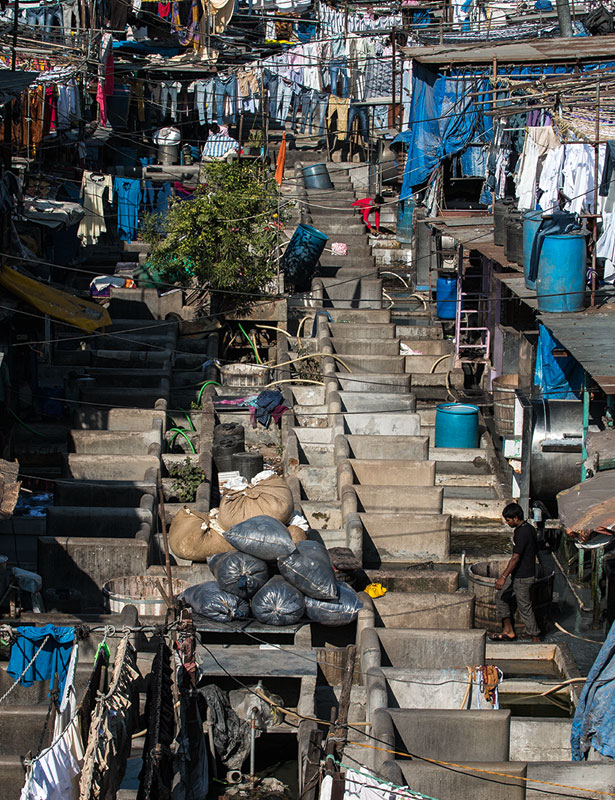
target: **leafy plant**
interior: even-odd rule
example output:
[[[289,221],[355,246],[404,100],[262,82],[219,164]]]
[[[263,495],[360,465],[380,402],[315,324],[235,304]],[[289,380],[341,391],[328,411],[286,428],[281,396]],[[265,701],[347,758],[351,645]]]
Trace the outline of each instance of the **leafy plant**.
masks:
[[[185,503],[195,502],[196,498],[196,493],[199,486],[204,480],[205,476],[198,463],[187,457],[184,462],[177,464],[170,464],[168,470],[170,477],[175,478],[172,491],[179,501]]]
[[[271,173],[262,163],[235,161],[230,163],[218,162],[202,165],[204,184],[198,187],[192,199],[172,202],[165,219],[147,219],[143,237],[153,245],[147,263],[149,270],[164,281],[184,285],[198,285],[221,293],[221,310],[248,307],[267,291],[267,287],[276,274],[276,250],[281,220],[278,215],[277,187]]]

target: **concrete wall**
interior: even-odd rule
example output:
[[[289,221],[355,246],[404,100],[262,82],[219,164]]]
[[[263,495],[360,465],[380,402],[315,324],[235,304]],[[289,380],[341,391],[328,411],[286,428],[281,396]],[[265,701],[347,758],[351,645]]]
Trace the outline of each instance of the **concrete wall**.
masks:
[[[445,561],[449,555],[451,517],[435,513],[412,512],[394,514],[360,513],[359,517],[363,530],[364,565],[378,567],[383,562],[406,561]]]
[[[463,589],[453,594],[407,593],[388,592],[382,597],[374,599],[374,607],[378,626],[390,628],[416,628],[423,629],[464,630],[472,628],[474,612],[474,595]]]
[[[395,750],[413,755],[452,762],[485,761],[507,761],[510,741],[510,710],[476,711],[472,710],[404,709],[379,709],[373,716],[372,734]],[[378,750],[374,763],[377,767],[386,759],[386,755]],[[398,756],[395,760],[404,760]]]
[[[560,796],[597,800],[615,793],[615,767],[613,763],[587,762],[562,762],[547,761],[527,764],[527,775],[529,779],[526,791],[526,800],[545,800],[545,790],[557,792]],[[542,784],[537,781],[562,784],[573,788],[554,787]]]
[[[416,760],[414,761],[388,761],[383,764],[381,775],[397,785],[408,785],[414,790],[428,796],[440,800],[522,800],[526,797],[525,786],[526,765],[522,763],[496,762],[489,761],[460,764],[459,768],[449,769]],[[484,780],[488,776],[478,770],[495,771],[519,777],[521,780],[499,776],[492,776],[494,780]]]
[[[359,459],[382,459],[393,460],[410,459],[423,460],[428,457],[429,449],[429,440],[427,436],[421,435],[400,436],[366,435],[359,436],[347,435],[344,442],[336,440],[336,457],[347,457]]]
[[[470,665],[481,665],[485,663],[485,652],[486,632],[481,630],[458,630],[420,629],[416,630],[372,628],[364,631],[361,641],[361,662],[364,669],[374,666],[415,669],[423,669],[464,667]]]
[[[571,751],[570,743],[571,727],[571,720],[559,718],[513,717],[511,721],[510,760],[515,761],[565,761],[570,759]]]

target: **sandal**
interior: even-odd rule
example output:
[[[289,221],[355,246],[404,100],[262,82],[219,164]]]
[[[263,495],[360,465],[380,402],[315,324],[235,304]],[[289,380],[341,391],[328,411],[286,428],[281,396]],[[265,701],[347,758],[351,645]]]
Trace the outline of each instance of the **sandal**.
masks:
[[[517,636],[509,636],[502,633],[493,633],[488,636],[490,641],[516,641]]]

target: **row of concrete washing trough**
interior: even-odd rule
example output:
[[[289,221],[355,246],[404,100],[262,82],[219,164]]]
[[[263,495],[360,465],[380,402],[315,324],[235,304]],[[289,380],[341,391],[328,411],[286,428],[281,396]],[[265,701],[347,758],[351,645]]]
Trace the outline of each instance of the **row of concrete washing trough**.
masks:
[[[351,729],[343,760],[351,766],[370,765],[379,776],[439,800],[473,797],[493,800],[544,797],[545,791],[576,797],[615,791],[612,765],[599,763],[571,764],[569,718],[519,716],[508,710],[473,710],[478,701],[472,689],[467,695],[469,666],[501,663],[504,673],[500,696],[533,695],[579,674],[565,647],[556,645],[486,644],[484,631],[473,630],[473,595],[459,587],[458,557],[451,556],[451,541],[467,532],[503,535],[499,517],[506,495],[498,479],[498,467],[489,436],[484,431],[476,451],[434,449],[435,402],[446,398],[447,358],[431,371],[435,359],[451,351],[429,309],[400,324],[382,306],[374,284],[373,264],[362,254],[355,260],[349,235],[359,235],[341,211],[327,219],[313,210],[312,221],[335,240],[339,234],[349,245],[348,267],[333,263],[328,255],[321,260],[321,277],[314,281],[313,309],[328,312],[317,316],[317,340],[312,350],[338,356],[353,370],[350,374],[334,358],[324,359],[325,387],[292,386],[295,420],[287,420],[285,462],[298,505],[327,546],[349,546],[367,569],[368,579],[383,580],[390,591],[374,601],[367,597],[357,625],[360,667],[351,697],[351,720],[368,726]],[[394,565],[425,560],[451,562],[449,569],[396,571]],[[572,683],[557,690],[557,697],[574,702],[580,689]],[[400,340],[420,355],[399,357]],[[334,170],[334,183],[346,190],[348,182]],[[447,379],[459,387],[460,375],[453,372]],[[459,764],[455,768],[420,758]],[[328,202],[338,206],[337,192]]]

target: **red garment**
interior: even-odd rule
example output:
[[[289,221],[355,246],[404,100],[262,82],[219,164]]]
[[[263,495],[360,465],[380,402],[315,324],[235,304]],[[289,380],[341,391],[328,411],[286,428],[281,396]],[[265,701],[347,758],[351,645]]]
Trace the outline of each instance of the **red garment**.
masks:
[[[363,222],[367,225],[368,229],[372,230],[369,220],[369,216],[373,211],[374,215],[374,219],[376,230],[379,230],[380,224],[380,210],[374,210],[374,202],[373,198],[364,198],[354,201],[352,204],[353,207],[359,207],[361,210]]]
[[[164,18],[168,18],[171,13],[171,2],[158,2],[158,13],[159,17]]]
[[[43,136],[45,136],[56,129],[56,99],[54,94],[54,90],[52,86],[46,86],[45,89],[44,114],[43,121]]]

